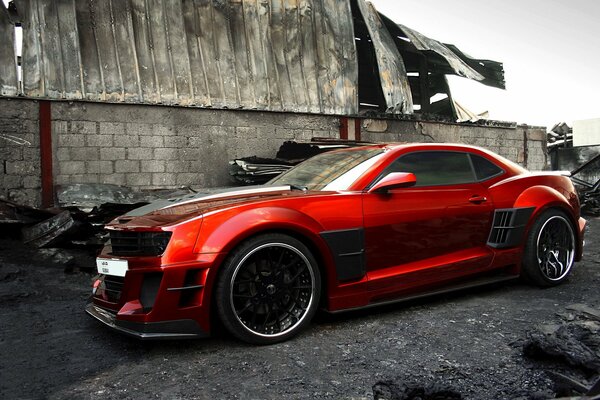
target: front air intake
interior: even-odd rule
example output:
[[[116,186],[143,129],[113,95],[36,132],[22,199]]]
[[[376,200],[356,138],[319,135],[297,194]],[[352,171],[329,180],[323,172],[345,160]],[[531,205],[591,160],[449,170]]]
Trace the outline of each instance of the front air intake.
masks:
[[[142,232],[120,231],[109,231],[110,240],[108,244],[111,246],[110,254],[116,256],[158,256],[164,253],[171,237],[171,232]]]

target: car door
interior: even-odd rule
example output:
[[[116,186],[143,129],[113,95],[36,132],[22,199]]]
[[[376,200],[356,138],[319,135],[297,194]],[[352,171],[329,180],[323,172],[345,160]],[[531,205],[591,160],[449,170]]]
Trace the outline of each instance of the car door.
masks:
[[[446,151],[420,151],[402,155],[389,166],[380,177],[392,172],[413,172],[418,182],[412,187],[391,190],[386,193],[364,193],[363,200],[366,263],[370,290],[384,290],[392,292],[451,280],[458,277],[484,270],[492,261],[492,252],[486,245],[493,214],[493,204],[485,187],[478,182],[469,156],[466,152]]]

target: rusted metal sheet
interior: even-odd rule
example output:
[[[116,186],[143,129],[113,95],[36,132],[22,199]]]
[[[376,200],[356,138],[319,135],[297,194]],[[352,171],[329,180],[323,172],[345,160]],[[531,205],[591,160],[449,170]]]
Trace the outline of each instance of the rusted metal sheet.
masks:
[[[494,61],[474,59],[464,54],[454,46],[441,43],[403,25],[397,23],[397,25],[419,51],[426,52],[433,52],[442,58],[450,69],[447,73],[453,73],[463,77],[475,80],[488,85],[504,89],[505,87],[504,77],[502,64]],[[434,62],[437,60],[429,60]]]
[[[3,2],[0,2],[0,95],[7,96],[16,96],[18,92],[17,60],[15,54],[14,26],[9,16],[8,11]]]
[[[53,0],[23,0],[16,5],[23,18],[23,93],[26,97],[157,104],[174,104],[186,106],[252,109],[349,115],[358,113],[357,77],[358,73],[350,0],[105,0],[101,1]]]
[[[363,0],[357,0],[360,11],[369,31],[375,50],[383,94],[387,104],[386,113],[403,114],[408,114],[413,113],[413,101],[404,63],[399,51],[392,38],[389,32],[384,25],[373,5]]]

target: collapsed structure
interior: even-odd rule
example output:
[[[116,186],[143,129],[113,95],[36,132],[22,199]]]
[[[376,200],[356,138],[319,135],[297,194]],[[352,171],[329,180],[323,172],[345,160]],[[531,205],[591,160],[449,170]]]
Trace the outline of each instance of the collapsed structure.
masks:
[[[0,71],[0,93],[4,96],[22,96],[34,98],[176,105],[183,106],[297,112],[352,116],[368,110],[391,114],[433,113],[453,118],[457,116],[445,76],[451,73],[504,89],[503,64],[494,61],[473,59],[455,47],[429,38],[378,13],[373,5],[362,0],[178,0],[77,1],[73,0],[23,0],[16,3],[16,13],[0,12]],[[20,24],[23,30],[22,81],[20,86],[14,37],[10,41],[13,24]]]
[[[21,204],[49,206],[56,203],[60,185],[106,184],[138,189],[223,186],[230,184],[227,161],[252,156],[271,159],[284,141],[305,141],[315,138],[377,142],[412,141],[460,142],[483,146],[527,167],[541,170],[546,164],[544,129],[505,122],[478,120],[454,103],[445,75],[454,74],[497,88],[505,87],[502,63],[471,58],[454,46],[433,40],[380,14],[369,2],[358,0],[19,0],[0,6],[0,115],[0,196]],[[18,47],[16,32],[22,33],[22,52]]]

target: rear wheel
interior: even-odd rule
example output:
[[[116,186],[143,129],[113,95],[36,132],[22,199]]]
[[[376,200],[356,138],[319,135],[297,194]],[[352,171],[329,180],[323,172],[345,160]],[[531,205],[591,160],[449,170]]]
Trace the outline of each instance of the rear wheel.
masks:
[[[257,344],[268,344],[283,341],[295,335],[309,323],[316,311],[319,302],[321,281],[316,261],[307,247],[297,239],[283,234],[266,234],[252,238],[238,246],[228,258],[222,267],[216,289],[217,310],[224,325],[233,335],[247,342]]]
[[[532,282],[540,286],[553,286],[559,284],[565,280],[571,271],[575,258],[575,237],[573,227],[567,216],[559,210],[551,209],[541,214],[532,226],[528,235],[523,260],[523,275]]]

